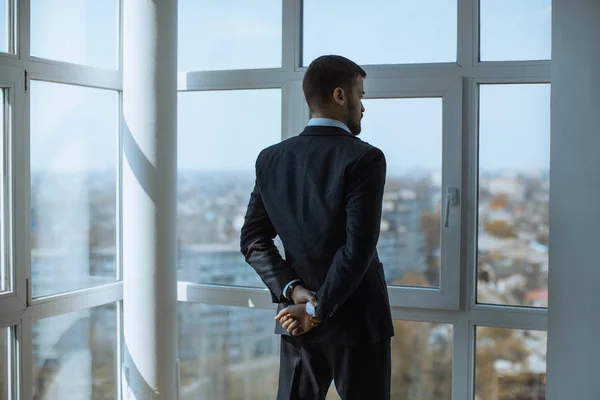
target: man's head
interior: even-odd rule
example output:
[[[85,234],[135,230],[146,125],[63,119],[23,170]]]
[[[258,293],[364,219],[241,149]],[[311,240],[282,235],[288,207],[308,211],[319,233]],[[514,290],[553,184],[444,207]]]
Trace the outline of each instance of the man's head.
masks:
[[[324,55],[311,62],[305,74],[303,82],[303,89],[305,97],[313,117],[332,118],[345,123],[354,135],[360,134],[362,114],[365,110],[361,101],[364,94],[363,85],[366,73],[362,68],[352,61],[344,57],[336,55]]]

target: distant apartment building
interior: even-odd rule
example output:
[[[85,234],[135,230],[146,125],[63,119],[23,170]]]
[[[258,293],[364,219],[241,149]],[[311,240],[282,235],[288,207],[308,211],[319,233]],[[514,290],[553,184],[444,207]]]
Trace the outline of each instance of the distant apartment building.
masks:
[[[413,190],[405,189],[393,192],[386,192],[384,197],[381,230],[377,250],[385,271],[387,282],[391,283],[401,278],[408,272],[424,273],[426,267],[424,244],[424,234],[421,229],[420,218],[422,212],[431,208],[431,203],[420,201]]]
[[[492,195],[504,194],[517,201],[522,201],[525,199],[526,189],[525,183],[521,180],[516,178],[495,177],[488,180],[487,183],[487,187]]]

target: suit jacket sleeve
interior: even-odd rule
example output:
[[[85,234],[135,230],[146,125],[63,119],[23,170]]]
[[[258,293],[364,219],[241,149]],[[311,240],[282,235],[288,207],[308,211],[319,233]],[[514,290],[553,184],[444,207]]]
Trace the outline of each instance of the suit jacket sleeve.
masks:
[[[373,258],[379,236],[382,211],[382,204],[386,172],[386,162],[384,154],[378,148],[371,148],[364,153],[348,170],[346,178],[346,242],[336,253],[329,269],[324,283],[318,291],[316,296],[319,300],[319,304],[316,310],[316,317],[325,322],[334,315],[340,305],[342,305],[355,290],[363,278]]]
[[[281,256],[273,240],[277,234],[264,206],[258,184],[256,183],[250,199],[241,234],[241,251],[245,258],[247,263],[252,266],[269,289],[274,303],[283,303],[288,301],[285,297],[283,292],[286,285],[293,280],[300,280],[295,271]]]

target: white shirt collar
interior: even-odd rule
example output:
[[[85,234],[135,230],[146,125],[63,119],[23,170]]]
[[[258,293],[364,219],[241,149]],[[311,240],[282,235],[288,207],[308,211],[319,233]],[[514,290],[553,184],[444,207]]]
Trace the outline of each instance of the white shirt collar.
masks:
[[[335,119],[327,118],[311,118],[309,121],[307,126],[324,126],[337,127],[343,129],[349,133],[351,134],[351,132],[347,125],[340,121]]]

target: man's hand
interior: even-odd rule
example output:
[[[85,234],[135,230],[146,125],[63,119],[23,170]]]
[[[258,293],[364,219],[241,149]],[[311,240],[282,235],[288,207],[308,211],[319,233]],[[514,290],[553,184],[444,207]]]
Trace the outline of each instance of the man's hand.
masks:
[[[298,336],[308,332],[315,327],[319,326],[320,322],[306,313],[306,308],[305,304],[299,304],[286,307],[279,312],[275,318],[278,322],[279,320],[283,327],[293,336]]]
[[[315,292],[309,290],[300,285],[294,288],[291,297],[296,305],[309,303],[310,301],[315,307],[319,304],[315,296]]]

